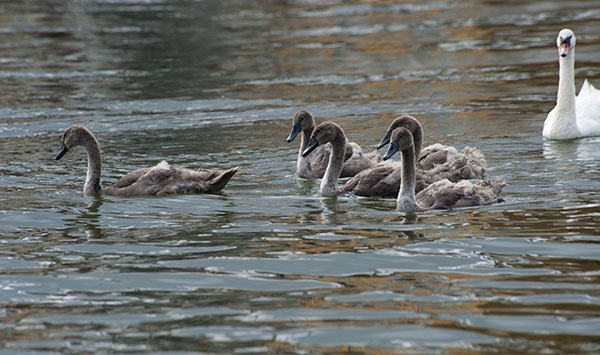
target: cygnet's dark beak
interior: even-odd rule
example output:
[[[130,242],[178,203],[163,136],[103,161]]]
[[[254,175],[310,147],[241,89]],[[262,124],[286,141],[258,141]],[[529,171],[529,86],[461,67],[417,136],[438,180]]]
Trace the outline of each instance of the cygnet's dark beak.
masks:
[[[67,146],[66,146],[64,142],[62,142],[61,149],[56,158],[57,161],[61,159],[68,151],[69,150]]]
[[[309,143],[307,147],[302,154],[303,157],[305,157],[319,146],[319,144],[315,137],[311,137],[309,141]]]
[[[385,155],[382,159],[385,160],[387,160],[391,158],[399,149],[398,143],[394,141],[392,141],[389,146],[388,150]]]
[[[390,142],[390,139],[392,131],[390,130],[388,130],[383,138],[377,146],[377,149],[379,149],[381,148]]]
[[[290,134],[287,138],[286,140],[288,143],[292,142],[295,138],[301,131],[300,122],[297,123],[292,126],[292,128]]]

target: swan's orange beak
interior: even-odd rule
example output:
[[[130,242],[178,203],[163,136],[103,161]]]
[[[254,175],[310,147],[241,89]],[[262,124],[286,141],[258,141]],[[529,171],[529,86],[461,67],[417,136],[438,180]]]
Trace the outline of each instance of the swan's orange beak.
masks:
[[[559,50],[559,54],[561,57],[565,57],[568,55],[569,49],[569,44],[568,42],[564,42],[560,44]]]

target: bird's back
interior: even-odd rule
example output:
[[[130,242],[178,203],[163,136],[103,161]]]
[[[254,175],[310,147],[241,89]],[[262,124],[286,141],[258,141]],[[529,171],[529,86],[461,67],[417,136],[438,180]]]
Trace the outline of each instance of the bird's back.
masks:
[[[576,98],[576,114],[577,126],[578,126],[582,136],[595,136],[600,135],[600,90],[597,89],[586,79],[583,84],[579,93]]]
[[[164,161],[153,167],[136,170],[124,176],[112,186],[105,190],[105,195],[126,196],[159,195],[214,192],[221,190],[238,170],[238,168],[233,168],[228,170],[222,171],[215,170],[211,171],[198,171],[182,168],[176,168]]]

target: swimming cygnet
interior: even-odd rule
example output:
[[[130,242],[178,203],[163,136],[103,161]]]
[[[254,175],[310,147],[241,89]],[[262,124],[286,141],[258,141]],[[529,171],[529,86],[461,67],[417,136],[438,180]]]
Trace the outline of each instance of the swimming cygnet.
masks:
[[[419,192],[434,182],[445,179],[455,182],[466,179],[483,179],[487,164],[484,156],[478,148],[464,147],[460,153],[453,147],[436,144],[429,146],[422,150],[423,136],[423,130],[419,121],[412,116],[404,114],[398,117],[391,124],[378,146],[380,148],[389,143],[392,132],[399,127],[407,128],[414,137],[415,158],[417,162],[416,177],[416,192]],[[401,176],[398,162],[386,161],[378,164],[373,168],[364,170],[349,180],[341,189],[345,192],[351,192],[359,196],[376,197],[397,197],[399,189]]]
[[[119,196],[161,195],[172,194],[195,193],[210,193],[220,191],[228,182],[233,175],[238,171],[240,167],[236,167],[222,171],[198,171],[182,168],[176,168],[163,161],[153,167],[139,169],[131,172],[124,176],[112,186],[103,190],[100,183],[100,179],[102,160],[99,144],[94,135],[86,128],[80,125],[72,125],[63,133],[61,150],[55,158],[59,161],[69,150],[76,146],[81,145],[88,151],[88,169],[83,191],[85,196],[96,196],[101,194]]]
[[[331,121],[326,121],[317,126],[310,137],[307,147],[303,152],[301,156],[305,157],[312,152],[318,147],[331,142],[331,152],[329,156],[328,163],[320,185],[320,193],[324,196],[335,196],[341,193],[337,186],[337,182],[343,168],[347,140],[343,129],[337,124]]]
[[[462,180],[458,182],[452,182],[447,179],[440,180],[430,185],[415,195],[416,181],[416,161],[414,143],[412,134],[408,129],[400,127],[393,131],[390,137],[391,141],[389,148],[383,159],[388,160],[397,150],[402,152],[401,182],[397,199],[397,211],[412,212],[434,209],[445,209],[472,206],[487,205],[503,201],[498,197],[505,184],[504,179],[478,180]]]
[[[319,178],[323,177],[328,164],[331,148],[331,144],[326,144],[319,146],[309,157],[304,157],[302,154],[307,148],[310,136],[315,128],[315,121],[313,116],[309,111],[301,110],[296,113],[292,120],[292,128],[290,134],[286,140],[288,143],[293,141],[298,134],[302,132],[302,139],[298,154],[297,165],[297,172],[298,176],[306,178]],[[363,154],[361,147],[357,143],[351,142],[346,142],[346,148],[344,157],[344,161],[340,177],[350,177],[365,169],[372,167],[381,160],[380,154],[376,151]]]
[[[487,166],[485,158],[483,154],[479,149],[472,147],[465,147],[459,152],[453,146],[447,146],[437,143],[422,149],[423,141],[423,128],[419,121],[414,117],[407,114],[403,114],[392,121],[384,137],[376,148],[379,149],[389,143],[391,134],[396,128],[403,127],[409,129],[413,135],[417,165],[417,169],[424,170],[429,170],[436,169],[438,174],[443,171],[444,177],[452,181],[458,181],[464,179],[480,179],[484,176]]]

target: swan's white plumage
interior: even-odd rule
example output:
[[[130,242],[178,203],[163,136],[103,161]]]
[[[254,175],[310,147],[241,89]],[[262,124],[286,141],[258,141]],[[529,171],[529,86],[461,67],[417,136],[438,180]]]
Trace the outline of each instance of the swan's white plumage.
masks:
[[[578,127],[582,136],[595,136],[600,135],[600,90],[596,89],[586,78],[575,101],[576,109],[576,119]]]
[[[564,29],[559,32],[557,39],[557,46],[559,50],[559,83],[556,106],[550,111],[545,121],[542,134],[544,138],[560,140],[600,135],[600,91],[590,84],[586,78],[581,88],[579,94],[575,97],[574,71],[575,50],[575,36],[572,30]]]

